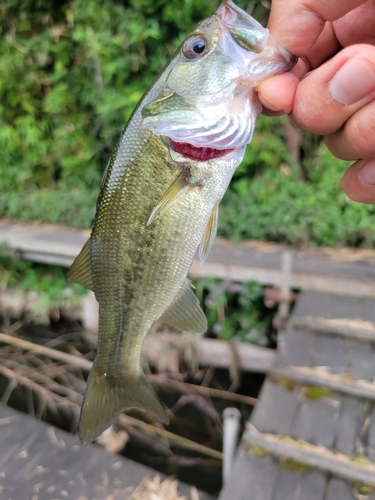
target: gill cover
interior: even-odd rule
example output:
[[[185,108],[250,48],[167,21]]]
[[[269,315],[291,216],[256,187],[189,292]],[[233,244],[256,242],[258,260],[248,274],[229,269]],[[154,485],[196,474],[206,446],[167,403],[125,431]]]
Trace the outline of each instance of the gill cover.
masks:
[[[291,69],[297,60],[283,49],[259,23],[229,0],[223,2],[216,14],[202,21],[189,35],[182,45],[178,54],[168,69],[163,86],[156,97],[142,108],[143,125],[155,134],[167,136],[174,141],[188,143],[198,147],[209,147],[217,149],[240,148],[251,142],[257,117],[262,109],[253,89],[264,78]]]

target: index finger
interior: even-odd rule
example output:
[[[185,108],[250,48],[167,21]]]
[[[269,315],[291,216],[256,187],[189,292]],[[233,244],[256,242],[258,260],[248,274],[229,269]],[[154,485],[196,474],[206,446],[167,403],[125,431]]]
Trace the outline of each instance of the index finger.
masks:
[[[311,47],[315,44],[323,30],[327,21],[334,21],[340,18],[352,10],[366,2],[366,0],[273,0],[271,7],[271,11],[268,26],[272,34],[281,45],[290,52],[299,57],[305,56]]]

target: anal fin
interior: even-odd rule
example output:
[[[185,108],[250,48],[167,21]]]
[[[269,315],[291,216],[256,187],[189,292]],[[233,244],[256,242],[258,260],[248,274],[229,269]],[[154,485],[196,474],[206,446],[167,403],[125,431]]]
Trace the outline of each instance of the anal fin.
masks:
[[[215,240],[217,230],[218,220],[218,205],[215,205],[212,211],[205,230],[201,243],[199,247],[199,253],[200,263],[203,264],[207,258],[210,251]]]
[[[191,288],[191,283],[189,279],[186,279],[177,294],[172,303],[159,319],[161,321],[183,331],[188,331],[201,334],[207,330],[207,320],[201,308],[198,300]]]
[[[195,185],[189,183],[188,175],[187,177],[186,173],[187,172],[183,170],[176,178],[165,192],[153,210],[148,220],[147,225],[148,226],[157,218],[162,215],[178,201],[182,197],[189,192],[189,190]]]
[[[74,261],[68,273],[68,280],[74,282],[78,283],[82,285],[91,290],[93,290],[92,274],[91,267],[90,247],[91,239],[89,238],[83,247],[81,251]]]

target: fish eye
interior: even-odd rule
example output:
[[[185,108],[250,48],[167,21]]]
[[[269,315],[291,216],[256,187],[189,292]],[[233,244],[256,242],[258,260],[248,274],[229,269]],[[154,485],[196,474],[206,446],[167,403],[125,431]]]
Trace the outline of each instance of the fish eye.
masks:
[[[191,37],[186,40],[183,46],[183,52],[185,56],[189,59],[194,59],[199,57],[205,54],[209,47],[209,42],[204,36],[200,35],[196,35]]]

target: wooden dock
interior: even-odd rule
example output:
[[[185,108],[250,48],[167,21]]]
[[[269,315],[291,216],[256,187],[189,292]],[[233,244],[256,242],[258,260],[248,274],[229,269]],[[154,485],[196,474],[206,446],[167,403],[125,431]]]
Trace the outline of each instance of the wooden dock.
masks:
[[[375,300],[356,297],[344,297],[325,293],[303,292],[300,296],[286,331],[279,333],[279,348],[277,356],[259,396],[260,401],[253,413],[242,441],[232,476],[221,493],[220,500],[285,500],[375,500]]]
[[[0,500],[130,500],[133,492],[146,476],[152,478],[157,474],[153,470],[116,454],[112,454],[95,445],[89,444],[80,447],[77,437],[0,404]],[[187,484],[180,484],[179,491],[183,494],[188,494],[190,489]],[[208,495],[199,493],[202,500],[214,500]]]
[[[227,280],[238,281],[255,280],[262,284],[279,286],[282,280],[281,261],[287,250],[292,252],[292,269],[289,277],[290,286],[301,291],[287,329],[279,333],[278,354],[266,357],[268,375],[242,441],[232,474],[222,490],[219,500],[375,500],[375,252],[365,250],[339,249],[294,250],[281,245],[255,242],[233,243],[218,239],[205,265],[194,262],[190,272],[193,277],[209,275]],[[22,257],[39,262],[69,266],[90,233],[52,226],[17,226],[3,220],[0,224],[0,240],[18,252]]]
[[[282,245],[252,241],[234,243],[218,237],[206,262],[202,265],[195,260],[189,273],[193,277],[212,276],[226,280],[239,282],[254,280],[264,285],[281,285],[281,262],[283,253],[287,250],[292,251],[292,271],[290,277],[290,287],[297,289],[331,293],[341,295],[375,298],[375,253],[369,250],[341,249],[318,249],[296,250]],[[0,221],[0,242],[7,245],[18,252],[24,259],[69,267],[91,232],[71,229],[54,225],[30,225],[15,224],[8,221]]]

